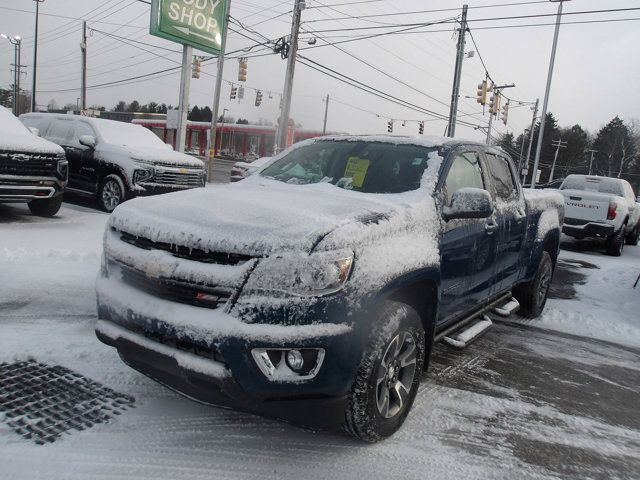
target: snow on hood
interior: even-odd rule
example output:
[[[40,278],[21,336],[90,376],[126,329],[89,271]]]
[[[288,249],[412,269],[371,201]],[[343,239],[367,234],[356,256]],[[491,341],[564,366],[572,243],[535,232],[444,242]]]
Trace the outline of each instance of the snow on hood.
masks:
[[[243,182],[204,189],[197,189],[153,197],[140,198],[124,203],[115,210],[110,219],[110,225],[120,230],[155,241],[161,241],[198,249],[255,255],[267,255],[274,252],[297,250],[310,251],[319,240],[340,226],[352,223],[368,222],[372,218],[388,215],[398,205],[382,195],[370,195],[347,191],[325,184],[299,186],[283,184],[276,181],[262,179],[258,182]]]
[[[162,146],[158,147],[148,147],[122,146],[110,145],[105,148],[115,148],[124,150],[134,160],[140,160],[144,162],[169,166],[177,166],[197,168],[204,168],[204,162],[198,159]]]
[[[52,154],[64,154],[62,148],[55,144],[39,137],[33,134],[6,108],[0,106],[0,151]]]

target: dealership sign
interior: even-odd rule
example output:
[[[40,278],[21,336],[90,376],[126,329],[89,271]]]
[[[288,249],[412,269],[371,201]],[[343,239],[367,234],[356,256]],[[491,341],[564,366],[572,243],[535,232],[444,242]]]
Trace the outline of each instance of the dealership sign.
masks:
[[[222,47],[226,6],[227,0],[152,0],[151,13],[150,34],[185,45],[190,45],[200,50],[217,55],[221,53]]]

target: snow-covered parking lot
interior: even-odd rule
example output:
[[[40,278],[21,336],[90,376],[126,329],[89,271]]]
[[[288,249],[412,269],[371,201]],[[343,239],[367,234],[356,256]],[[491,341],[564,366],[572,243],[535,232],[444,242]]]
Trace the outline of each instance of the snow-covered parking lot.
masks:
[[[637,478],[640,474],[640,287],[632,289],[640,270],[640,247],[627,247],[621,258],[608,257],[587,242],[564,241],[552,294],[542,318],[528,323],[515,318],[499,324],[463,352],[437,346],[414,408],[403,428],[393,438],[375,445],[360,444],[338,435],[307,430],[251,415],[199,405],[167,390],[124,365],[114,349],[104,346],[94,338],[95,306],[94,279],[99,268],[102,236],[107,215],[85,206],[65,203],[56,219],[33,218],[25,206],[0,204],[0,478],[155,478],[405,478],[505,478]],[[106,419],[95,417],[81,425],[91,407],[69,409],[78,415],[75,423],[66,422],[62,411],[63,433],[40,445],[16,426],[16,418],[6,415],[11,365],[29,361],[32,366],[64,367],[69,370],[52,369],[47,375],[64,375],[73,389],[82,383],[72,378],[74,371],[97,384],[83,383],[83,403],[112,413]],[[115,399],[108,404],[90,394],[101,383]],[[29,408],[29,397],[12,392],[11,400]],[[38,426],[39,417],[25,414],[21,424]],[[42,402],[55,420],[56,407]]]

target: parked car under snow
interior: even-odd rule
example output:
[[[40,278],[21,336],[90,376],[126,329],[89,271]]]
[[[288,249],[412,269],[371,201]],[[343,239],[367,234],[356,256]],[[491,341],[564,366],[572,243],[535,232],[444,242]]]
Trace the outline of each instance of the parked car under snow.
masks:
[[[68,164],[63,151],[58,145],[40,138],[27,129],[9,110],[4,107],[0,106],[0,203],[27,203],[31,212],[35,215],[49,217],[55,215],[60,209],[62,202],[62,195],[68,180]]]
[[[171,192],[204,186],[206,179],[206,171],[201,160],[173,150],[170,146],[165,144],[152,132],[141,126],[117,121],[61,114],[29,113],[20,116],[20,120],[27,126],[37,128],[43,138],[62,146],[69,162],[69,190],[79,194],[95,197],[103,210],[110,212],[119,204],[131,197]]]
[[[101,274],[97,282],[98,313],[97,336],[103,342],[117,348],[125,363],[187,396],[203,402],[247,410],[307,425],[341,429],[362,440],[375,441],[395,433],[409,413],[434,342],[444,339],[454,346],[464,346],[491,324],[482,314],[498,306],[509,315],[519,304],[524,315],[536,317],[544,307],[559,248],[564,203],[561,194],[545,191],[523,192],[512,161],[502,150],[475,143],[440,138],[378,137],[324,137],[300,143],[279,155],[265,168],[241,182],[209,189],[134,200],[115,209],[106,230]]]

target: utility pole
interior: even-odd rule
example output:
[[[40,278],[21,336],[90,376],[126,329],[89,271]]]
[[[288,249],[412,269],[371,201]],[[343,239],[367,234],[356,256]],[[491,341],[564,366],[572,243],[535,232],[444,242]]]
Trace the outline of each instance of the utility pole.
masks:
[[[83,111],[87,109],[86,95],[86,91],[87,85],[86,86],[87,72],[87,46],[86,25],[86,21],[83,21],[82,28],[82,40],[80,45],[81,51],[81,107]]]
[[[447,137],[454,137],[455,135],[460,88],[462,69],[462,65],[464,57],[465,41],[465,37],[467,29],[467,17],[468,5],[464,3],[462,13],[461,26],[459,32],[453,84],[449,118],[448,130]]]
[[[330,97],[329,94],[327,94],[325,102],[325,111],[324,118],[323,131],[323,135],[326,135],[327,125],[328,113],[328,109]]]
[[[494,114],[490,112],[489,115],[489,121],[488,125],[486,143],[487,145],[491,145],[491,138],[492,126]]]
[[[305,0],[294,0],[293,17],[290,41],[290,48],[287,63],[287,68],[283,93],[280,121],[278,125],[277,146],[277,152],[281,151],[286,147],[291,106],[291,101],[295,68],[298,46],[298,41],[301,19],[301,12],[306,6]]]
[[[548,182],[550,182],[553,180],[555,168],[559,153],[560,148],[566,148],[567,144],[567,142],[563,142],[560,137],[560,139],[559,140],[555,140],[552,144],[556,149],[556,150]]]
[[[547,80],[545,94],[541,116],[540,129],[538,138],[531,185],[531,188],[534,189],[537,181],[536,177],[539,164],[543,140],[550,92],[553,75],[559,32],[562,16],[563,2],[568,0],[550,0],[550,1],[559,3],[558,7],[555,30]]]
[[[592,149],[587,151],[591,153],[589,168],[588,175],[592,175],[592,169],[594,157],[595,152],[596,153],[598,153],[598,151]]]
[[[208,160],[208,182],[213,182],[213,163],[216,151],[217,124],[223,75],[224,65],[224,60],[226,49],[226,41],[228,29],[230,6],[232,0],[227,0],[226,4],[226,8],[224,16],[225,21],[222,39],[221,51],[217,60],[217,71],[212,112],[212,116],[209,143],[206,156]],[[221,139],[221,150],[222,148],[222,137]]]
[[[537,98],[533,111],[534,110],[530,132],[530,136],[527,155],[526,160],[526,166],[523,170],[523,172],[528,170],[531,155],[535,126],[539,105],[539,98]],[[522,173],[522,182],[524,185],[526,177],[526,173]],[[535,171],[533,175],[538,174]]]
[[[176,150],[180,152],[184,152],[187,127],[187,122],[191,74],[191,67],[193,47],[189,45],[183,45],[182,66],[180,84],[180,91],[179,104],[178,121],[176,133]]]
[[[32,112],[36,111],[36,87],[37,65],[38,32],[39,5],[39,4],[44,2],[44,0],[34,0],[36,3],[35,28],[34,43],[33,71],[32,85],[31,108]]]

